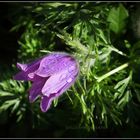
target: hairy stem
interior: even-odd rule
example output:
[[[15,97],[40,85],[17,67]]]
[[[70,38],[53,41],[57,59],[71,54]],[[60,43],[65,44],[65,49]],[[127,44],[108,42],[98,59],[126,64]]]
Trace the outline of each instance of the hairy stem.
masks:
[[[116,73],[116,72],[120,72],[119,71],[124,69],[124,68],[128,67],[128,65],[130,64],[126,63],[120,66],[115,69],[114,69],[100,77],[98,77],[97,82],[100,82],[104,79]]]

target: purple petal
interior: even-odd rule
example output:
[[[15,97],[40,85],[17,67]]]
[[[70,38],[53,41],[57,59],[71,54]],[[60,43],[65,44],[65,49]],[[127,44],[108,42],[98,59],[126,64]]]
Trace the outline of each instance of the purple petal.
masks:
[[[22,80],[26,81],[31,80],[34,78],[35,73],[34,73],[39,67],[41,59],[37,59],[39,60],[36,60],[31,63],[27,64],[23,64],[17,63],[17,67],[22,70],[21,72],[17,73],[14,77],[15,80]]]
[[[60,80],[59,80],[61,77],[61,75],[57,73],[57,74],[52,75],[46,82],[43,88],[42,89],[43,96],[44,95],[49,97],[51,94],[56,93],[58,92],[60,88],[61,88],[67,83],[66,80],[64,80],[60,82]]]
[[[22,71],[18,73],[14,76],[13,75],[13,79],[18,80],[22,80],[27,81],[28,79],[28,78],[25,72],[23,71]]]
[[[27,64],[23,64],[17,63],[17,67],[21,70],[25,71],[27,67]]]
[[[75,79],[77,74],[78,74],[78,70],[76,65],[74,62],[73,65],[70,67],[66,69],[64,69],[64,70],[52,75],[46,82],[42,89],[42,93],[44,96],[48,96],[48,98],[51,94],[58,93],[58,91],[67,85],[68,84],[69,86],[74,79]]]
[[[30,92],[29,98],[30,102],[34,102],[40,95],[41,94],[41,90],[45,83],[48,78],[44,78],[37,76],[35,76],[34,81],[31,88],[30,87],[29,94]]]
[[[50,97],[46,96],[42,96],[40,106],[42,112],[45,112],[49,110],[47,109],[49,109],[51,105],[53,100],[58,97],[62,94],[73,84],[76,79],[77,78],[73,79],[70,83],[65,84],[58,92],[59,93],[54,93],[49,96]]]
[[[50,107],[53,99],[55,98],[55,94],[53,94],[49,97],[45,96],[42,96],[40,106],[42,112],[46,112]]]
[[[37,71],[36,70],[36,74],[42,77],[47,77],[54,74],[59,72],[60,71],[65,69],[69,67],[75,63],[75,60],[71,57],[66,54],[60,54],[62,55],[58,54],[53,55],[55,54],[51,55],[47,57],[46,57],[43,59],[42,60],[40,63],[40,65]]]
[[[74,77],[71,82],[68,83],[67,81],[67,84],[64,85],[58,92],[59,93],[56,93],[55,97],[57,97],[64,93],[68,88],[70,88],[75,81],[76,80],[76,76],[79,74],[77,72],[77,75],[75,75],[75,79]]]
[[[21,70],[27,72],[25,71],[30,71],[30,69],[33,69],[37,67],[38,66],[39,68],[40,61],[45,57],[41,57],[43,58],[40,58],[31,62],[27,64],[25,64],[17,63],[17,67]]]

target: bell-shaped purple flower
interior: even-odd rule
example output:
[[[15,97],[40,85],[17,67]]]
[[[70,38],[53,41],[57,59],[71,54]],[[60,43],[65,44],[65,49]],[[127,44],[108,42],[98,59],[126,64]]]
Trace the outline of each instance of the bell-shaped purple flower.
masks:
[[[78,77],[79,68],[78,64],[75,59],[71,56],[67,54],[63,53],[53,53],[36,60],[28,64],[23,64],[17,63],[17,67],[22,71],[18,73],[14,76],[15,81],[16,80],[32,81],[32,86],[29,91],[29,98],[30,102],[34,102],[40,95],[41,97],[41,101],[40,106],[42,111],[45,112],[48,110],[53,100],[58,97],[63,93],[73,84],[76,79],[77,75]]]

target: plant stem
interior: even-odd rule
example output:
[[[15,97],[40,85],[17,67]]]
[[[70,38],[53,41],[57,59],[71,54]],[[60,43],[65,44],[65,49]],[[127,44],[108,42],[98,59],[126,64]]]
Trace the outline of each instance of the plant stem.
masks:
[[[112,70],[109,72],[100,77],[98,77],[97,82],[100,82],[104,79],[116,73],[116,72],[120,72],[119,71],[124,69],[124,68],[128,67],[128,65],[130,64],[126,63],[122,65],[113,70]]]

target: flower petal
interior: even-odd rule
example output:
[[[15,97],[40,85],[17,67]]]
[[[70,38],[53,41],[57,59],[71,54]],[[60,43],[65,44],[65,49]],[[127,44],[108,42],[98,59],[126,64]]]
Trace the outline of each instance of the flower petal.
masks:
[[[69,84],[68,82],[57,92],[55,96],[57,97],[64,93],[67,89],[71,87],[74,82],[75,82],[76,78],[74,78],[71,80],[71,78]],[[75,74],[75,77],[78,75],[78,72],[76,76]]]
[[[33,79],[35,74],[34,73],[39,67],[41,59],[37,59],[39,60],[36,60],[31,63],[27,64],[23,64],[17,63],[17,67],[21,70],[23,70],[21,72],[17,73],[14,77],[15,80],[25,80],[23,81],[32,80]]]
[[[27,64],[25,64],[17,63],[17,66],[20,70],[25,71],[25,72],[30,70],[31,69],[35,69],[33,68],[37,66],[41,63],[39,62],[45,57],[41,57],[43,58],[40,58],[31,62]]]
[[[29,80],[26,73],[23,71],[22,71],[18,73],[14,76],[13,75],[13,79],[18,80],[23,80],[25,81]]]
[[[21,70],[25,71],[28,66],[29,65],[25,64],[17,63],[17,67]]]
[[[41,90],[45,83],[48,78],[44,78],[37,76],[36,76],[32,85],[32,86],[29,91],[30,94],[29,97],[30,102],[34,102],[40,95],[41,94]]]
[[[75,62],[74,59],[66,54],[61,55],[59,54],[55,54],[51,55],[47,57],[46,57],[43,59],[42,60],[40,63],[40,67],[38,69],[35,73],[38,75],[42,77],[46,77],[55,74],[53,73],[58,73],[60,71],[65,69],[74,63],[72,62]]]
[[[49,109],[51,105],[53,100],[61,95],[74,83],[75,79],[74,79],[69,83],[65,84],[57,93],[54,93],[49,96],[42,96],[40,106],[42,112],[45,112],[49,110],[47,109]]]
[[[42,96],[40,106],[42,112],[46,112],[50,107],[53,99],[55,98],[55,94],[52,94],[52,95],[48,97],[46,96]]]
[[[42,93],[44,96],[48,96],[48,98],[51,94],[55,93],[59,93],[57,92],[64,87],[65,87],[66,84],[69,84],[67,85],[71,84],[71,83],[75,78],[78,73],[78,71],[77,67],[75,63],[72,64],[74,65],[66,69],[64,69],[64,70],[52,75],[46,82],[42,89]]]

